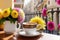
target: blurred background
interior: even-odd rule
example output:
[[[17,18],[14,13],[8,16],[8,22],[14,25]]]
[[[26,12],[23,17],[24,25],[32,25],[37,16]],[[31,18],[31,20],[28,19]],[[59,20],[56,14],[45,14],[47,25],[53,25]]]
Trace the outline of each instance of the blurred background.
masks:
[[[47,8],[48,13],[47,11],[48,14],[49,12],[51,19],[52,17],[52,20],[55,24],[55,30],[54,30],[51,32],[49,32],[49,29],[48,31],[46,27],[46,30],[43,32],[55,34],[58,35],[60,34],[59,32],[60,30],[58,30],[58,25],[60,22],[60,6],[56,4],[56,0],[0,0],[0,9],[3,9],[8,7],[12,7],[12,8],[16,7],[20,8],[24,10],[26,16],[25,17],[25,22],[30,20],[30,19],[36,15],[37,15],[44,19],[47,25],[48,19],[49,21],[49,16],[47,15],[45,19],[42,15],[42,10],[43,8]]]

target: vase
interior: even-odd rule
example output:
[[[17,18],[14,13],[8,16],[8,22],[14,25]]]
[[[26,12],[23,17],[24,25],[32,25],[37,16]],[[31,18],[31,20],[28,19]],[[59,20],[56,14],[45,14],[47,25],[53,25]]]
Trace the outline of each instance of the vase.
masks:
[[[3,31],[4,29],[4,24],[0,24],[0,31]]]
[[[4,27],[5,25],[4,29],[5,33],[10,34],[16,32],[18,28],[19,30],[20,26],[17,28],[17,22],[13,23],[9,22],[11,21],[6,21]]]

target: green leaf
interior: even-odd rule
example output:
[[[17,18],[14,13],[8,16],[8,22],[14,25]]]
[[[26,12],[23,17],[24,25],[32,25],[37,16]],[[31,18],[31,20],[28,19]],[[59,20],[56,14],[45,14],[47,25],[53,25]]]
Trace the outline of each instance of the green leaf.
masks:
[[[0,19],[0,24],[2,24],[7,20],[3,18],[4,19]]]

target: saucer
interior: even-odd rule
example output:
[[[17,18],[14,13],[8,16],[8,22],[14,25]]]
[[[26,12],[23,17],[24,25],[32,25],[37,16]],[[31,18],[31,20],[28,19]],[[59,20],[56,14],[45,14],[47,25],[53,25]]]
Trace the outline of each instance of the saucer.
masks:
[[[22,36],[29,37],[39,36],[41,33],[36,31],[36,32],[33,33],[28,35],[28,34],[25,33],[25,31],[20,31],[22,32],[17,33]]]

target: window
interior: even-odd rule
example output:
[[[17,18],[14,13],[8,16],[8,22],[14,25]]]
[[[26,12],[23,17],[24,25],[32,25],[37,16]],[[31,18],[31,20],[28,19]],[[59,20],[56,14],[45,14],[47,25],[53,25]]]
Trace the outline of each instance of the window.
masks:
[[[35,7],[34,10],[36,9]]]
[[[16,2],[20,2],[20,0],[16,0]]]
[[[50,1],[48,1],[48,4],[50,4]]]
[[[47,5],[45,5],[45,8],[47,8]]]
[[[43,0],[40,1],[43,2]]]
[[[56,0],[55,1],[56,3]]]
[[[36,2],[36,0],[33,1]]]
[[[25,1],[23,0],[15,0],[15,2],[19,3],[23,3]]]
[[[25,1],[23,0],[22,0],[23,2]]]

